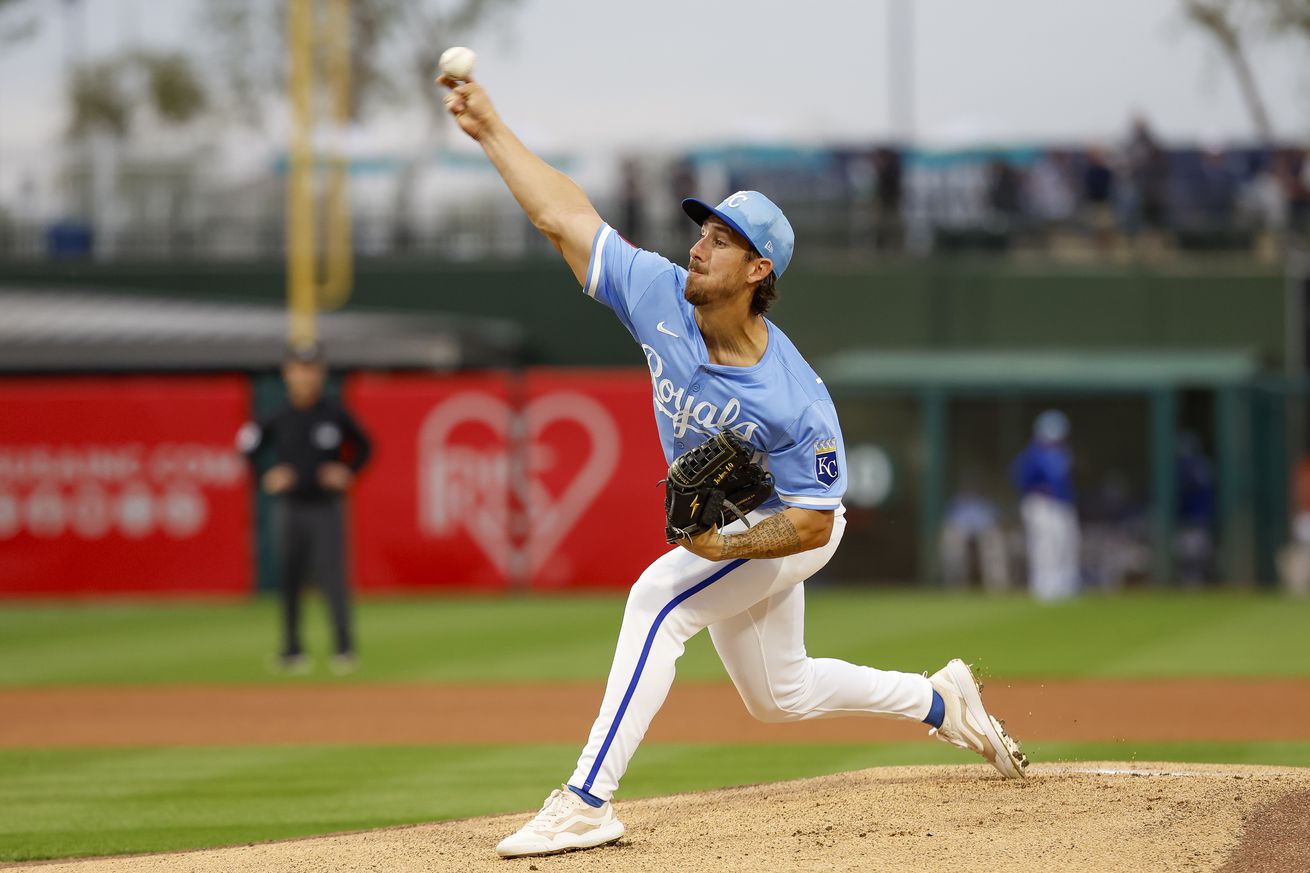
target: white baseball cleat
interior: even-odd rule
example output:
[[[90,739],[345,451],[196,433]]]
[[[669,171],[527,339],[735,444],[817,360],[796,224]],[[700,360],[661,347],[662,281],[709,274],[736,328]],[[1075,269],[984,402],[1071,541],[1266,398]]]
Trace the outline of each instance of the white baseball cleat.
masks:
[[[607,802],[598,808],[593,808],[565,785],[551,792],[539,813],[522,828],[499,843],[496,848],[497,854],[504,858],[532,855],[546,855],[572,850],[596,847],[617,841],[625,834],[624,825],[616,818],[612,803]]]
[[[1028,761],[1018,742],[1009,737],[1000,721],[988,714],[983,706],[980,693],[981,689],[969,666],[959,659],[954,659],[928,680],[944,701],[945,713],[942,727],[930,729],[929,734],[960,748],[975,752],[987,759],[1006,778],[1024,778]]]

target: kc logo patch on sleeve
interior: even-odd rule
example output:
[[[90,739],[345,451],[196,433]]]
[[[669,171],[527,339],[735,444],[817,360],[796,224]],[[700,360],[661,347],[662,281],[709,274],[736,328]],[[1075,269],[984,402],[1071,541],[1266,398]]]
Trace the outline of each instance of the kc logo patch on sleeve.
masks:
[[[825,439],[815,441],[815,473],[817,481],[826,487],[833,485],[840,476],[836,439]]]

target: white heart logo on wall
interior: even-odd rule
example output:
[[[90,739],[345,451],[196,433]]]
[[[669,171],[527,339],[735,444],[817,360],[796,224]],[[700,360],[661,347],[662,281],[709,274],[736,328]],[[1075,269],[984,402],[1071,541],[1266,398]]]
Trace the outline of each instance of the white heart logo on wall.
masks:
[[[424,535],[443,538],[463,529],[499,571],[509,576],[538,573],[606,486],[620,461],[619,431],[611,413],[598,400],[574,391],[557,391],[533,399],[517,414],[505,400],[482,392],[458,393],[434,407],[425,418],[418,435],[418,529]],[[543,439],[548,428],[562,424],[582,430],[588,444],[582,461],[572,470],[562,468],[572,460],[562,457]],[[512,531],[511,485],[527,519],[527,531]],[[493,438],[476,445],[467,442],[468,429],[485,431]],[[511,441],[522,440],[520,452],[510,452]],[[561,481],[564,486],[552,489],[546,480]],[[463,440],[455,431],[465,431]]]

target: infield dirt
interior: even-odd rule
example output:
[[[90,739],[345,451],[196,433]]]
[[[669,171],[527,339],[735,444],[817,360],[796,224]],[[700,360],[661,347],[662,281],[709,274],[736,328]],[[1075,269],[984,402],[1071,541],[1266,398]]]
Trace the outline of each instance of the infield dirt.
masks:
[[[1306,871],[1310,850],[1310,771],[1221,765],[1081,763],[1074,765],[1035,765],[1027,781],[1005,781],[985,766],[885,768],[797,781],[633,801],[617,806],[629,833],[616,845],[551,857],[499,860],[492,850],[497,841],[522,823],[526,813],[177,854],[87,860],[40,865],[42,873],[220,873],[354,871],[445,873],[456,871],[838,871],[901,871],[948,870],[954,873],[1081,871],[1214,871],[1238,873]]]

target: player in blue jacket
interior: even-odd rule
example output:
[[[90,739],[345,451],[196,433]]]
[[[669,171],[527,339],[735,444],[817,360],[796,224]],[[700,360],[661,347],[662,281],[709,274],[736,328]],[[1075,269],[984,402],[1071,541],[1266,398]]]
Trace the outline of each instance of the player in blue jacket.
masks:
[[[787,721],[844,716],[879,716],[924,721],[939,738],[983,755],[1005,776],[1021,777],[1026,761],[995,719],[985,712],[975,680],[966,664],[955,659],[931,678],[807,656],[803,632],[803,581],[828,563],[844,532],[845,456],[837,414],[825,386],[782,331],[764,317],[793,254],[794,232],[778,207],[757,191],[736,192],[716,206],[691,198],[683,210],[701,228],[686,268],[629,244],[604,223],[578,185],[531,153],[502,121],[479,84],[445,79],[447,108],[463,131],[479,143],[529,218],[562,254],[587,296],[611,308],[644,352],[651,378],[655,419],[667,462],[727,427],[752,444],[776,480],[776,496],[749,516],[750,529],[739,522],[692,537],[654,561],[630,590],[604,698],[575,771],[529,823],[496,846],[502,857],[544,854],[611,843],[625,833],[610,801],[635,751],[672,685],[676,662],[689,638],[705,628],[750,713],[765,721]]]
[[[1039,415],[1034,424],[1033,439],[1015,460],[1012,475],[1015,487],[1022,494],[1020,507],[1025,529],[1027,547],[1030,591],[1038,599],[1052,601],[1071,597],[1078,592],[1080,559],[1080,535],[1074,500],[1071,455],[1067,446],[1069,423],[1067,417],[1058,410],[1048,410]]]

